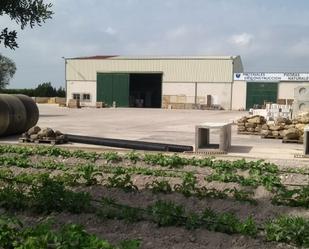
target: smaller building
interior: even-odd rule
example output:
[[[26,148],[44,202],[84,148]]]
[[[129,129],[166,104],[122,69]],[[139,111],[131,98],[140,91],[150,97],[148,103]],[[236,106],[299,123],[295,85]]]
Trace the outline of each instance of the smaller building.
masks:
[[[237,101],[234,101],[233,109],[249,109],[256,105],[262,105],[266,102],[291,104],[294,100],[294,98],[298,99],[297,94],[295,91],[298,87],[304,86],[309,86],[309,73],[301,73],[293,72],[279,73],[257,72],[252,72],[248,73],[234,73],[234,91],[238,96]],[[307,101],[309,101],[309,94],[307,97]]]

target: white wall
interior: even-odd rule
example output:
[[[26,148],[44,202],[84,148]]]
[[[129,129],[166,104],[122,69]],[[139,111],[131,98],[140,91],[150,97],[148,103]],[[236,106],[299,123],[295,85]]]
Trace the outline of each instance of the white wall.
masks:
[[[195,83],[163,83],[162,86],[162,95],[179,96],[185,96],[185,103],[194,103],[195,97]],[[178,100],[172,98],[175,98],[173,97],[172,96],[171,102],[178,102]]]
[[[233,83],[232,106],[232,110],[239,110],[246,109],[246,102],[247,92],[246,94],[247,88],[247,82],[243,81],[234,81]]]
[[[309,83],[307,82],[280,82],[278,88],[278,98],[281,99],[294,99],[294,89],[299,86],[304,85],[309,85]]]
[[[229,110],[231,106],[230,107],[231,101],[230,103],[231,97],[231,83],[198,83],[197,86],[197,95],[202,97],[206,97],[207,95],[211,95],[212,97],[212,104],[216,104],[221,105],[224,109]]]
[[[226,110],[230,109],[231,89],[231,83],[197,83],[197,97],[200,98],[200,97],[205,98],[205,105],[206,103],[206,99],[207,95],[212,95],[212,104],[217,104],[222,106]],[[178,96],[185,95],[185,103],[195,103],[195,83],[163,83],[163,95]],[[171,102],[175,102],[172,99]],[[175,101],[176,103],[176,98]]]
[[[96,97],[97,99],[96,92],[96,82],[92,81],[68,81],[67,84],[67,104],[70,98],[71,100],[73,97],[73,93],[77,93],[81,94],[81,98],[83,93],[88,94],[90,94],[90,101],[84,101],[81,99],[81,102],[80,102],[82,106],[95,106],[96,104]]]

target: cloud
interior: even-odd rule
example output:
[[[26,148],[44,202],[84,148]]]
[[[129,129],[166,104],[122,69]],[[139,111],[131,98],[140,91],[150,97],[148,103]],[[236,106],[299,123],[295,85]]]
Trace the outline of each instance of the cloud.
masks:
[[[230,38],[230,42],[234,45],[238,46],[239,47],[246,47],[252,44],[254,37],[252,34],[246,33],[242,33],[240,34],[236,34],[231,36]]]
[[[113,35],[117,34],[117,30],[116,30],[113,28],[109,26],[110,27],[106,28],[105,33],[109,35]]]
[[[176,39],[184,37],[189,34],[189,31],[187,27],[183,26],[180,26],[176,28],[168,31],[167,34],[167,38],[170,39]]]
[[[102,54],[137,55],[230,55],[241,54],[245,71],[283,71],[287,70],[308,71],[309,65],[309,38],[307,20],[309,13],[309,0],[303,0],[293,1],[287,0],[279,7],[276,1],[262,0],[196,0],[192,1],[184,0],[94,0],[90,1],[80,0],[52,0],[54,16],[40,27],[32,29],[19,30],[17,24],[8,17],[0,16],[1,26],[17,29],[19,48],[14,51],[0,47],[2,54],[13,59],[17,66],[17,72],[9,87],[31,87],[38,83],[51,80],[55,86],[64,85],[64,63],[61,57],[72,57]]]

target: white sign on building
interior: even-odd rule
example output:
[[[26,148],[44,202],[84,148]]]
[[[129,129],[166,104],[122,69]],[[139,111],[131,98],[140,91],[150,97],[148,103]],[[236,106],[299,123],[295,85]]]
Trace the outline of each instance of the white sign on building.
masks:
[[[289,81],[309,81],[309,73],[274,73],[256,72],[253,72],[249,73],[235,73],[234,76],[234,81],[255,81],[260,82],[258,81],[264,82],[268,82]]]

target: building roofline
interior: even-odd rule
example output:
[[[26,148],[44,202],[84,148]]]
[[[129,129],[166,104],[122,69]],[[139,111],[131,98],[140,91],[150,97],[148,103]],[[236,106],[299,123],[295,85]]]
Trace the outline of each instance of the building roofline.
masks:
[[[241,56],[125,56],[105,55],[95,55],[97,56],[79,57],[71,58],[67,58],[65,59],[72,60],[191,60],[189,59],[198,60],[233,60]]]

